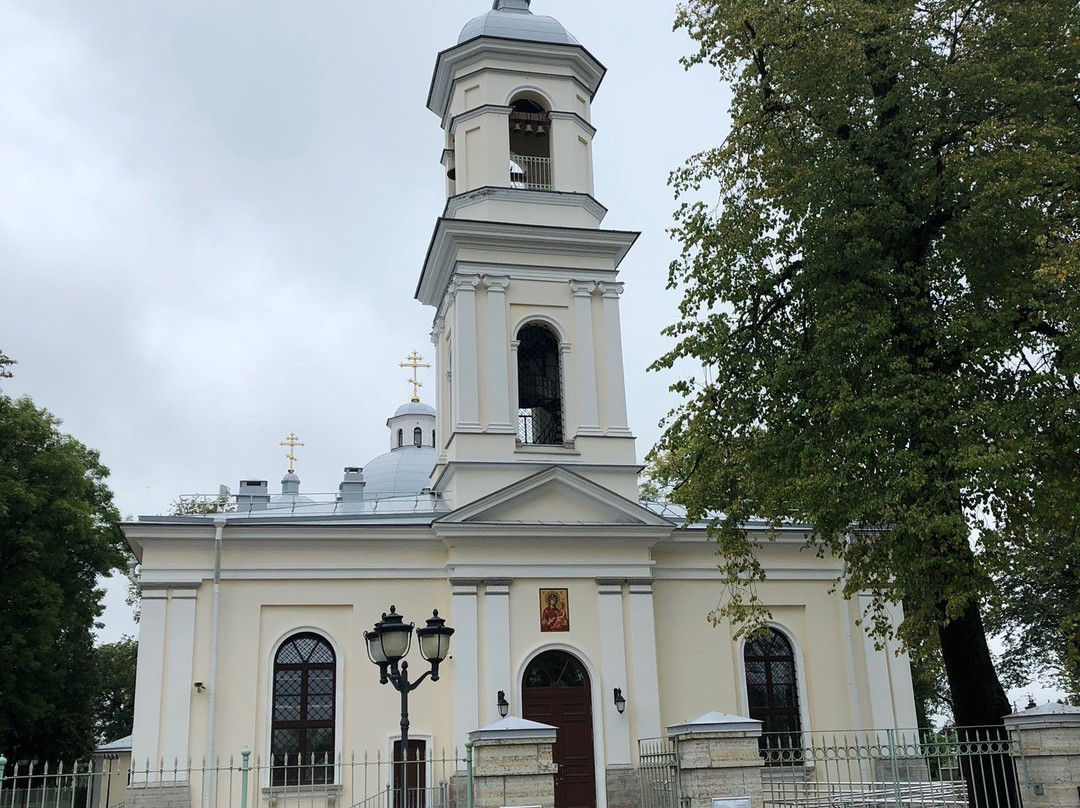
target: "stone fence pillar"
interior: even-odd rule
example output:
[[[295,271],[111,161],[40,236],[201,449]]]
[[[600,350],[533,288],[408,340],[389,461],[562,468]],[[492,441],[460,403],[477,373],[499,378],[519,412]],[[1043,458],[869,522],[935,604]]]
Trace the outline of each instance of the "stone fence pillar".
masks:
[[[756,720],[714,712],[710,712],[688,722],[668,727],[668,738],[674,742],[680,771],[682,797],[687,808],[712,808],[714,799],[729,799],[748,798],[748,808],[762,808],[761,758],[758,746],[762,723]]]
[[[557,768],[553,760],[552,748],[556,738],[556,727],[511,716],[485,728],[473,731],[468,735],[472,745],[474,794],[475,808],[501,808],[513,806],[536,808],[554,808],[554,778]]]
[[[1017,778],[1025,808],[1080,808],[1080,708],[1056,704],[1047,704],[1008,716],[1004,720],[1011,733],[1019,742],[1014,754]]]

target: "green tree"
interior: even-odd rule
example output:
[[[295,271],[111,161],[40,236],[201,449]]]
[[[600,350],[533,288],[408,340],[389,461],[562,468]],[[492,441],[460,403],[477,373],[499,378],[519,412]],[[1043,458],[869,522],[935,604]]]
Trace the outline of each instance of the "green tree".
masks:
[[[134,708],[134,696],[138,642],[133,638],[125,636],[121,640],[96,647],[94,655],[94,666],[97,683],[94,722],[97,741],[106,743],[129,736],[132,732]]]
[[[686,402],[671,415],[653,458],[692,518],[721,512],[712,530],[729,577],[742,582],[719,610],[753,628],[762,608],[753,586],[764,574],[740,525],[750,515],[808,524],[807,544],[849,562],[843,593],[872,592],[877,605],[866,617],[873,632],[890,631],[882,603],[901,601],[906,616],[899,633],[917,652],[938,645],[959,725],[997,724],[1010,710],[986,644],[983,613],[995,597],[999,561],[1059,519],[1074,524],[1078,506],[1080,246],[1080,7],[1072,0],[690,0],[681,4],[676,22],[700,47],[685,63],[714,65],[733,88],[732,131],[721,145],[692,157],[671,179],[680,201],[673,233],[682,242],[682,256],[671,266],[670,285],[682,289],[681,321],[666,330],[678,343],[654,367],[668,368],[683,357],[700,361],[707,377],[674,385]],[[1040,485],[1052,462],[1060,466],[1055,485]]]
[[[92,630],[102,608],[97,579],[123,565],[122,539],[111,493],[104,482],[107,474],[96,453],[60,431],[60,421],[25,398],[16,399],[0,394],[0,749],[12,761],[31,756],[69,759],[86,754],[94,748],[94,702],[96,695]]]

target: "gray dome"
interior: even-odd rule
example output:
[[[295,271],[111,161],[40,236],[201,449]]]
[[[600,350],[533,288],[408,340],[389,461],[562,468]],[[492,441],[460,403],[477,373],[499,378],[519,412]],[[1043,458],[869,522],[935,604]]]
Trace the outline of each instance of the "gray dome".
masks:
[[[365,483],[364,498],[368,500],[393,496],[408,496],[417,494],[430,486],[430,476],[436,462],[436,454],[433,446],[406,446],[378,456],[363,467],[363,474]]]
[[[458,40],[458,45],[481,36],[537,42],[573,45],[579,45],[578,40],[572,35],[555,19],[549,16],[534,15],[529,10],[529,0],[495,0],[493,10],[475,18],[464,26]]]
[[[396,411],[393,417],[412,415],[423,415],[435,417],[435,409],[427,404],[420,402],[410,402],[400,406]]]

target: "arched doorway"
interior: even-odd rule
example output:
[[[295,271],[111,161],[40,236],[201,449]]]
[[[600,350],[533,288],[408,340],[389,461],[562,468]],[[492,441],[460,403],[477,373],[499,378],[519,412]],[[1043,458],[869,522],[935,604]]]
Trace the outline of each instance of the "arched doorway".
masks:
[[[539,654],[526,668],[522,684],[522,713],[524,718],[558,727],[558,732],[553,754],[558,770],[555,780],[555,808],[596,808],[596,791],[592,715],[592,693],[588,674],[582,662],[569,653],[553,650]]]

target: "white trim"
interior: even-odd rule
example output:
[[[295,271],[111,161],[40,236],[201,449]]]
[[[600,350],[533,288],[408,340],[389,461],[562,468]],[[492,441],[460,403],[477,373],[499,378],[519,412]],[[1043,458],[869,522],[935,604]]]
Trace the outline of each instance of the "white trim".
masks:
[[[520,342],[518,335],[519,331],[525,326],[537,322],[543,323],[552,327],[554,331],[560,346],[567,341],[566,331],[556,319],[548,315],[541,313],[530,313],[519,319],[514,327],[510,332],[513,337],[513,341]],[[562,358],[560,351],[560,359]]]
[[[801,643],[793,631],[783,624],[770,620],[765,624],[784,636],[791,645],[794,657],[800,720],[804,743],[808,742],[810,731],[809,698],[805,676],[806,665]],[[747,689],[744,652],[747,636],[740,637],[737,649],[738,690],[740,711],[749,717],[748,693]]]
[[[606,752],[604,744],[602,694],[601,690],[602,686],[600,672],[589,657],[576,647],[565,643],[550,642],[536,646],[526,653],[518,667],[515,680],[516,685],[511,703],[518,716],[522,716],[523,675],[528,665],[542,653],[553,650],[561,651],[572,655],[585,666],[590,678],[591,700],[591,715],[593,727],[593,750],[596,791],[596,806],[607,806],[606,781]]]
[[[554,105],[553,99],[547,92],[535,85],[521,85],[507,94],[504,106],[510,107],[517,96],[524,93],[534,93],[544,99],[546,108],[545,112],[550,113]]]
[[[424,751],[425,771],[425,792],[432,787],[432,779],[434,775],[433,764],[433,735],[426,733],[414,733],[410,726],[409,741],[423,741],[425,745]],[[380,786],[384,790],[388,788],[393,796],[395,765],[393,753],[393,743],[400,740],[400,731],[396,734],[388,735],[386,741],[387,781]],[[407,763],[407,750],[402,750],[406,757]],[[431,805],[426,808],[433,808]]]
[[[335,740],[334,761],[335,785],[340,785],[340,764],[342,753],[342,742],[344,707],[344,652],[337,640],[324,629],[309,625],[299,625],[282,633],[272,645],[266,660],[267,665],[264,691],[266,699],[264,704],[265,720],[263,747],[265,764],[261,779],[263,788],[270,788],[272,726],[273,722],[274,659],[283,644],[297,634],[310,633],[322,637],[331,645],[335,655],[335,707],[334,726]]]

